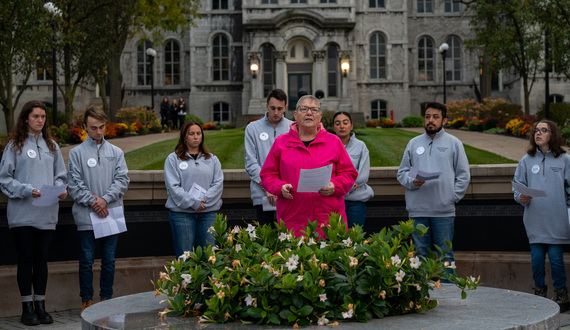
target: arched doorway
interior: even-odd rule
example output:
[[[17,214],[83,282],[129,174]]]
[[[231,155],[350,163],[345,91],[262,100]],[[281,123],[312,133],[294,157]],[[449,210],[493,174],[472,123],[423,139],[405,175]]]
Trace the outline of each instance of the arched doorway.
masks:
[[[286,61],[287,65],[287,88],[289,110],[294,110],[299,97],[305,94],[312,94],[312,76],[313,70],[312,45],[306,38],[295,38],[290,41],[287,47],[287,57]]]

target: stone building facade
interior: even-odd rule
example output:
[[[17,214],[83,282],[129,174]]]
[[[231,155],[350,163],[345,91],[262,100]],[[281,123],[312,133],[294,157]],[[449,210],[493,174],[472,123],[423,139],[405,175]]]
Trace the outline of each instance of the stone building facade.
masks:
[[[143,105],[151,106],[151,70],[154,70],[154,108],[158,111],[161,99],[185,97],[190,110],[206,122],[235,123],[238,116],[264,113],[266,92],[274,88],[283,88],[289,94],[289,109],[293,110],[299,91],[322,96],[323,109],[363,113],[365,119],[388,117],[398,121],[410,114],[421,114],[422,104],[433,101],[443,102],[444,63],[438,48],[444,42],[449,45],[445,62],[446,96],[447,101],[475,98],[479,82],[479,59],[476,53],[467,50],[463,43],[471,37],[470,13],[463,4],[448,0],[203,0],[201,10],[202,16],[185,36],[169,32],[161,44],[144,43],[138,38],[130,39],[123,52],[122,65],[124,80],[124,107]],[[503,97],[514,103],[523,104],[521,81],[506,72],[497,74],[492,97]],[[554,74],[550,81],[551,98],[556,101],[570,101],[570,87],[565,77]],[[23,99],[35,98],[51,103],[50,82],[32,80],[28,92],[24,93]],[[97,88],[86,86],[77,95],[74,105],[79,108],[99,102]],[[531,113],[535,113],[544,102],[544,82],[537,77],[531,97]],[[158,53],[152,67],[145,49],[152,46]],[[251,68],[252,63],[258,65],[255,73]]]

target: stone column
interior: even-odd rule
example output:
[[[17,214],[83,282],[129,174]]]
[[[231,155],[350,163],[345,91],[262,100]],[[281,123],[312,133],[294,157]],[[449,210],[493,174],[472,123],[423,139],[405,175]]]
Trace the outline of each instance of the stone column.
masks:
[[[260,60],[261,56],[261,52],[247,52],[248,61],[247,72],[246,77],[250,77],[251,93],[251,99],[258,99],[263,98],[262,88],[261,69],[261,65]],[[258,69],[256,73],[256,78],[253,77],[250,67],[254,63],[258,65]]]
[[[314,96],[315,91],[319,89],[326,91],[327,77],[327,72],[326,61],[325,61],[327,54],[325,50],[321,50],[317,51],[311,51],[314,59],[313,74],[314,90],[311,92]]]
[[[275,61],[276,89],[282,89],[287,92],[287,72],[285,60],[287,53],[286,51],[274,51],[273,54]]]
[[[349,89],[349,84],[350,78],[353,74],[356,69],[356,65],[350,61],[351,50],[339,50],[339,55],[341,62],[341,66],[343,62],[349,62],[349,71],[347,77],[344,77],[344,73],[341,67],[342,95],[341,96],[342,99],[341,104],[348,102],[350,104]]]

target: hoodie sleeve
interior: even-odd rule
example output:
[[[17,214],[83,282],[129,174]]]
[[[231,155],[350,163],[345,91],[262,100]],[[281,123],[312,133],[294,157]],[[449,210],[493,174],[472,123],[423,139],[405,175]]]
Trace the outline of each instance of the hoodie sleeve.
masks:
[[[360,157],[357,170],[358,176],[355,181],[358,186],[362,186],[362,185],[367,183],[369,179],[370,167],[370,162],[369,151],[364,143],[360,144],[362,146],[360,154]],[[351,188],[351,191],[355,189]]]
[[[96,198],[92,196],[92,194],[85,182],[82,174],[80,152],[75,149],[81,147],[77,147],[70,150],[69,154],[68,169],[68,194],[78,203],[85,206],[89,206],[96,201]]]
[[[462,143],[459,140],[456,144],[455,157],[455,184],[454,189],[455,199],[455,203],[458,203],[464,196],[467,190],[470,180],[470,171],[467,157]]]
[[[411,141],[407,146],[402,157],[402,160],[397,173],[397,179],[401,185],[408,189],[413,190],[420,189],[413,184],[413,180],[408,174],[412,166],[410,153],[411,147]]]
[[[253,127],[252,128],[251,124],[246,127],[245,134],[244,142],[245,156],[245,168],[247,173],[251,180],[259,184],[260,180],[261,165],[259,163],[257,159],[257,147],[255,143],[255,135]]]
[[[525,161],[525,157],[523,157],[517,166],[513,180],[515,183],[528,187],[527,174],[527,170]],[[520,198],[521,194],[521,193],[517,191],[513,188],[514,196],[514,200],[518,203],[524,206],[526,206],[530,204],[528,203],[523,203]]]
[[[336,142],[338,150],[340,150],[340,154],[338,163],[336,165],[336,171],[330,181],[334,184],[335,188],[333,195],[336,196],[344,196],[351,190],[358,175],[358,173],[354,167],[352,162],[349,156],[340,139],[336,138],[336,139],[329,142]]]
[[[564,182],[565,187],[566,197],[566,202],[567,208],[570,208],[570,155],[566,154],[564,154],[565,160],[565,170],[564,174],[565,178],[565,184]]]
[[[29,184],[20,182],[14,178],[14,174],[16,166],[17,156],[16,151],[12,150],[12,143],[10,142],[5,148],[0,167],[0,188],[5,195],[9,198],[22,198],[31,197],[34,187]]]
[[[224,178],[223,173],[219,159],[216,156],[212,155],[213,161],[214,159],[213,166],[213,180],[204,197],[205,202],[203,207],[207,208],[212,206],[216,204],[221,197],[223,192],[223,182]]]
[[[65,166],[61,152],[62,151],[58,148],[56,143],[55,159],[54,162],[54,185],[57,186],[65,185],[67,182],[67,170]]]
[[[101,198],[105,199],[107,203],[111,203],[116,201],[120,199],[125,193],[127,191],[130,180],[128,176],[128,171],[124,156],[124,153],[120,150],[114,150],[118,154],[117,161],[113,173],[113,184],[109,187],[105,193]]]

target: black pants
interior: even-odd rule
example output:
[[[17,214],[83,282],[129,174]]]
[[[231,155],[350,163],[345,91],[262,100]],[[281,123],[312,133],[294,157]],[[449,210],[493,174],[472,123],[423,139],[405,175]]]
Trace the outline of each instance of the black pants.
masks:
[[[47,283],[48,273],[47,260],[49,247],[55,230],[42,230],[32,227],[16,227],[11,229],[16,246],[18,263],[17,272],[17,280],[21,296],[28,296],[32,294],[32,286],[35,295],[45,295]]]
[[[273,225],[276,220],[276,212],[274,211],[263,211],[263,209],[262,205],[255,205],[254,207],[256,211],[257,219],[260,225],[261,226],[265,224]]]
[[[178,123],[179,123],[178,127],[181,129],[185,121],[186,115],[178,115]]]

